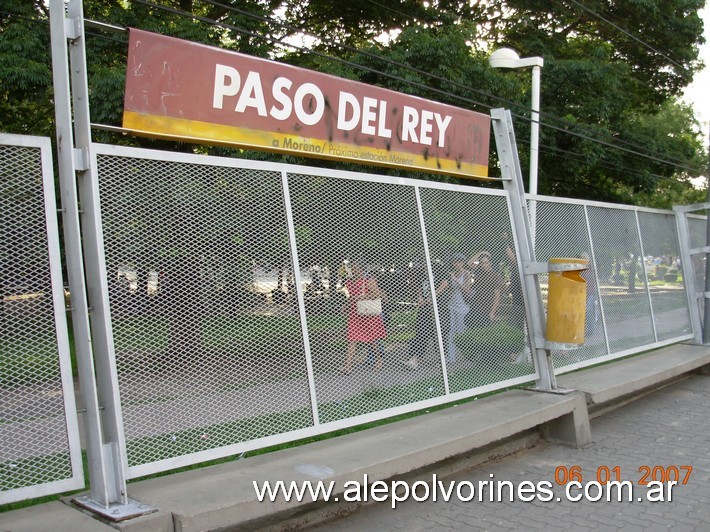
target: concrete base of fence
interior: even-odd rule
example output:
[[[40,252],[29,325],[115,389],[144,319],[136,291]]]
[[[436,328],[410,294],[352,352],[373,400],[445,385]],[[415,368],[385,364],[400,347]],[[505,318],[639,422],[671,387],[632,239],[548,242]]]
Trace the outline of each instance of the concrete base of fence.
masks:
[[[645,391],[654,391],[662,384],[683,376],[683,375],[710,365],[710,346],[687,344],[676,344],[655,351],[608,364],[561,376],[557,380],[559,386],[584,391],[591,415],[603,408],[612,407],[627,400],[632,400]]]
[[[577,448],[589,442],[590,436],[584,395],[577,393],[563,395],[515,390],[445,410],[352,434],[241,461],[145,481],[129,486],[130,497],[173,515],[175,530],[210,530],[224,527],[255,528],[294,518],[303,513],[317,510],[320,519],[351,511],[360,504],[344,506],[319,504],[317,508],[310,504],[280,500],[274,503],[258,502],[252,481],[296,481],[313,480],[335,481],[335,496],[342,495],[348,481],[356,480],[362,484],[407,477],[432,465],[458,458],[532,429],[552,423],[546,433]],[[153,530],[159,529],[162,516],[156,515],[140,519]],[[113,525],[122,530],[136,530],[136,521]]]
[[[16,532],[45,532],[49,530],[65,530],[73,532],[116,532],[109,525],[105,525],[90,516],[84,514],[76,509],[57,501],[0,514],[0,530]]]
[[[691,372],[707,368],[710,363],[710,346],[679,344],[632,358],[562,376],[558,380],[559,386],[580,390],[566,395],[516,390],[391,424],[295,448],[210,467],[129,484],[129,497],[156,508],[153,514],[109,525],[127,532],[209,530],[225,528],[243,530],[292,528],[321,522],[352,512],[366,502],[309,503],[285,502],[282,497],[275,503],[258,502],[253,482],[275,481],[335,480],[335,496],[342,496],[347,481],[372,482],[379,480],[431,480],[434,473],[440,478],[533,445],[540,441],[541,434],[548,439],[579,447],[590,443],[588,413],[601,408],[616,407]],[[20,531],[39,530],[62,523],[61,528],[76,531],[109,529],[103,524],[61,503],[52,503],[0,515],[1,528]]]

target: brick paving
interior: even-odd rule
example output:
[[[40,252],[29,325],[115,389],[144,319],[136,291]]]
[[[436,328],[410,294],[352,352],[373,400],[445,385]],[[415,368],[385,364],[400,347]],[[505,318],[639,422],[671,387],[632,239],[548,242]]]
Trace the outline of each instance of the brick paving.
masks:
[[[543,530],[606,530],[622,528],[626,530],[710,530],[710,457],[708,450],[710,427],[707,418],[710,411],[710,376],[694,375],[687,379],[676,383],[592,421],[592,444],[582,450],[546,443],[446,479],[445,486],[451,480],[477,482],[490,480],[491,473],[497,481],[507,480],[517,484],[523,481],[553,481],[557,466],[580,466],[584,481],[595,480],[599,466],[620,467],[621,479],[634,482],[634,502],[611,502],[567,501],[562,487],[554,486],[555,498],[550,502],[482,502],[474,501],[426,502],[406,501],[392,510],[390,501],[368,505],[345,518],[322,526],[321,530],[349,531],[353,530],[513,530],[520,529]],[[646,488],[639,486],[640,467],[691,465],[693,470],[687,484],[674,487],[672,502],[638,502],[637,498],[646,494]]]

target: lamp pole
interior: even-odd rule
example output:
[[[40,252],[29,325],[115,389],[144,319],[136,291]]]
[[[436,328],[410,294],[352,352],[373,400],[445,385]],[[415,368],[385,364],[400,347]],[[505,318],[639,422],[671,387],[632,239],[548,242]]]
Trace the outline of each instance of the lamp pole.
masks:
[[[540,65],[535,64],[532,68],[532,73],[531,132],[530,160],[529,177],[529,193],[533,195],[537,194],[538,184],[539,127],[540,95],[541,68],[543,58],[540,58]]]
[[[502,48],[493,52],[489,58],[489,63],[492,68],[507,68],[512,69],[532,67],[531,129],[529,179],[528,193],[535,196],[538,192],[539,130],[540,92],[541,70],[544,64],[544,58],[538,57],[520,58],[516,52],[509,48]],[[536,201],[531,199],[530,208],[532,245],[535,243],[536,221]]]
[[[703,333],[703,344],[710,344],[710,298],[708,298],[708,292],[710,292],[710,254],[705,253],[705,278],[704,293],[705,291],[704,306]],[[710,202],[710,126],[708,132],[708,147],[707,178],[707,201]],[[708,211],[706,226],[706,246],[710,246],[710,211]],[[693,265],[684,266],[684,271],[692,271]]]

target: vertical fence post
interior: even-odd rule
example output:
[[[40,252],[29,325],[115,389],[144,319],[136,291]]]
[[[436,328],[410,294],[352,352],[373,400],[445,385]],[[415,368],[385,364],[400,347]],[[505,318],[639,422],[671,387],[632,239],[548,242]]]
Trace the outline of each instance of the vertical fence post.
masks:
[[[123,434],[115,364],[110,337],[105,328],[108,303],[105,291],[105,272],[101,271],[103,252],[98,215],[98,194],[96,177],[91,170],[91,139],[88,98],[88,90],[82,0],[70,0],[65,8],[64,0],[50,0],[50,19],[57,142],[65,241],[79,379],[86,410],[84,420],[90,488],[89,496],[76,497],[75,502],[114,521],[153,511],[148,506],[128,500],[123,463]],[[91,314],[87,300],[91,300]]]
[[[289,242],[292,260],[292,266],[294,274],[294,280],[302,333],[307,374],[313,424],[315,428],[320,424],[314,373],[305,305],[305,300],[300,272],[300,264],[293,217],[288,178],[286,171],[281,171],[281,177],[284,205],[289,237]]]
[[[651,294],[647,268],[646,269],[644,246],[639,219],[638,210],[633,210],[635,219],[639,241],[639,245],[641,253],[641,260],[642,270],[644,274],[644,279],[649,306],[650,314],[655,343],[658,341],[658,334],[656,324],[652,298]]]
[[[704,293],[704,317],[702,335],[703,343],[710,344],[710,253],[706,252]],[[706,223],[706,237],[705,246],[710,249],[710,210],[706,212],[707,216]],[[707,163],[707,170],[706,174],[707,178],[707,197],[706,201],[710,204],[710,152]],[[709,153],[710,151],[710,129],[709,131]]]
[[[598,273],[599,271],[597,266],[594,242],[592,236],[591,227],[587,205],[584,205],[583,207],[587,232],[590,248],[590,254],[591,264],[593,268],[593,273],[597,279],[596,285],[597,289],[597,299],[599,306],[602,324],[602,329],[604,333],[606,353],[610,355],[611,351],[609,341],[609,334],[607,329],[607,325],[603,299],[602,298],[601,285],[598,279]]]
[[[445,352],[442,334],[441,320],[439,310],[436,293],[436,286],[432,266],[431,257],[423,212],[419,187],[414,188],[421,231],[428,278],[430,285],[431,296],[436,330],[437,340],[443,376],[445,394],[449,396],[450,390]]]
[[[518,257],[524,268],[523,287],[525,307],[535,361],[539,373],[537,388],[544,390],[557,389],[550,351],[546,349],[544,336],[545,326],[544,310],[537,275],[529,272],[525,269],[526,265],[531,265],[535,260],[530,224],[526,202],[524,188],[510,112],[503,109],[492,109],[491,113],[493,129],[499,158],[504,187],[509,193],[513,226]]]
[[[65,9],[63,0],[51,0],[50,5],[50,22],[56,130],[58,153],[58,166],[63,212],[63,229],[71,303],[72,320],[78,371],[84,408],[83,422],[86,436],[86,446],[91,498],[107,508],[114,497],[108,491],[114,488],[108,486],[109,468],[102,450],[101,423],[94,373],[94,366],[89,326],[88,305],[86,301],[85,279],[82,255],[74,151],[68,57],[66,51],[67,41],[71,36],[67,34],[68,20],[65,16]]]

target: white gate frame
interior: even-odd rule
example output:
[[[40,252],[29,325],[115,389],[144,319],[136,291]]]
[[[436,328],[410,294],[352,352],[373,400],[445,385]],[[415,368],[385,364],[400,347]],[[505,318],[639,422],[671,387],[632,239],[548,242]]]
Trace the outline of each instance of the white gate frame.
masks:
[[[39,148],[41,156],[45,218],[55,329],[63,397],[66,432],[71,470],[71,477],[63,480],[1,492],[0,497],[0,505],[9,503],[82,488],[84,484],[82,460],[77,411],[72,374],[63,287],[57,216],[57,211],[51,150],[51,144],[48,138],[42,137],[13,135],[0,133],[0,145],[12,145],[20,147]]]
[[[707,300],[710,296],[710,292],[703,291],[697,292],[695,286],[692,259],[694,255],[704,254],[710,261],[710,245],[698,248],[691,248],[688,214],[697,211],[710,209],[710,202],[672,207],[676,215],[676,222],[681,254],[681,268],[683,272],[683,277],[687,293],[693,333],[693,344],[702,345],[710,339],[710,331],[704,330],[704,326],[700,319],[699,300]],[[704,322],[708,322],[707,315]]]
[[[450,392],[447,381],[448,377],[445,358],[442,363],[446,394],[436,398],[420,401],[322,424],[315,421],[313,426],[208,450],[190,455],[184,455],[146,464],[127,466],[125,476],[130,479],[204,461],[217,459],[277,444],[318,435],[475,396],[508,387],[528,383],[540,377],[538,366],[529,374],[457,392]],[[233,167],[282,173],[281,180],[288,185],[288,173],[337,178],[356,181],[385,183],[413,187],[416,196],[421,189],[447,190],[475,194],[475,193],[506,198],[510,224],[514,227],[514,203],[510,191],[497,190],[356,172],[339,171],[320,168],[202,155],[190,154],[102,144],[92,144],[92,169],[98,168],[98,156],[105,155],[151,160]],[[302,291],[298,288],[301,276],[295,279],[299,304],[298,308],[303,332],[306,320]],[[438,306],[433,294],[434,302],[433,306],[437,330],[437,341],[442,355],[443,347]],[[298,257],[295,236],[290,226],[289,244],[294,262]],[[312,416],[317,421],[314,408],[315,398],[309,375],[309,392],[311,399]],[[287,194],[282,198],[285,203],[287,220],[289,219],[290,199]],[[102,290],[102,296],[108,305],[108,284]],[[418,217],[423,222],[421,202],[417,202]],[[430,259],[428,270],[430,283],[434,283]],[[101,327],[106,330],[113,329],[110,321]],[[303,334],[304,349],[307,345],[308,335]],[[425,255],[429,257],[426,239],[424,241]],[[110,358],[116,358],[112,342]],[[99,204],[94,214],[101,216]],[[103,318],[110,320],[112,316],[108,312]],[[101,268],[105,271],[105,262],[102,258]],[[424,238],[426,226],[422,225]]]

